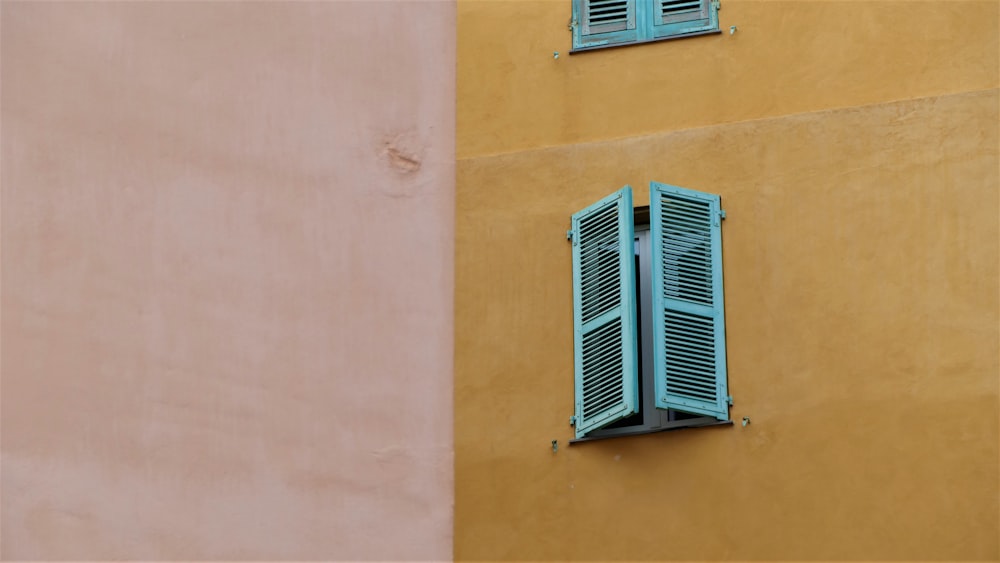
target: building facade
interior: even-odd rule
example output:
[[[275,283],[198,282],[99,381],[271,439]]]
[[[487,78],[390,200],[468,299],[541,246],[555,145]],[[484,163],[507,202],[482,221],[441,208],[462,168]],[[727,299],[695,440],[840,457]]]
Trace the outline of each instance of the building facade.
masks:
[[[994,2],[768,2],[725,0],[696,30],[660,42],[649,19],[680,3],[596,2],[575,9],[573,0],[510,2],[458,2],[455,437],[455,558],[463,560],[794,560],[988,560],[1000,558],[998,431],[998,3]],[[732,403],[719,425],[571,443],[580,431],[567,424],[575,407],[573,243],[566,236],[574,214],[629,184],[638,218],[650,201],[651,181],[720,196],[726,215],[721,231],[727,381]],[[603,5],[620,11],[622,25],[588,40],[580,20]]]
[[[833,2],[710,0],[461,0],[453,2],[0,3],[2,393],[0,397],[0,558],[28,560],[1000,560],[1000,300],[1000,133],[1000,5],[994,0]],[[622,327],[613,346],[587,344],[589,304]],[[593,240],[583,223],[613,208],[617,231]],[[678,311],[713,319],[712,332],[677,318]],[[710,292],[710,310],[689,304],[692,288]],[[601,306],[620,297],[614,317]]]

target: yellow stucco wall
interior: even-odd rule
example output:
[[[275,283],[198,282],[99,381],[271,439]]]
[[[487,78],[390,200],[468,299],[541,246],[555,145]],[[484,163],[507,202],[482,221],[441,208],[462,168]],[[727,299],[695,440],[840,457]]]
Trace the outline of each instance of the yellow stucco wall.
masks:
[[[767,1],[723,0],[719,15],[724,34],[570,55],[570,0],[500,1],[460,0],[458,6],[457,150],[459,158],[789,114],[997,87],[998,1],[973,1]],[[727,33],[730,25],[738,26],[735,35]]]
[[[1000,558],[1000,386],[998,293],[1000,249],[996,2],[723,2],[722,25],[740,25],[737,33],[567,56],[567,2],[459,2],[458,161],[456,217],[455,556],[459,559],[699,559],[951,560]],[[573,402],[571,254],[565,235],[571,214],[625,184],[633,185],[636,205],[647,204],[650,179],[719,194],[729,217],[723,225],[729,379],[734,421],[750,415],[751,425],[687,430],[567,446]]]
[[[764,120],[612,142],[563,147],[460,162],[458,176],[456,363],[456,556],[460,558],[570,559],[801,559],[988,559],[998,557],[998,342],[997,96],[995,91]],[[735,396],[734,419],[751,416],[751,425],[676,432],[565,446],[572,433],[572,320],[570,254],[565,238],[569,215],[628,181],[636,187],[637,205],[648,202],[647,178],[721,194],[729,216],[723,227],[730,393]],[[564,445],[555,455],[548,446],[553,438]]]

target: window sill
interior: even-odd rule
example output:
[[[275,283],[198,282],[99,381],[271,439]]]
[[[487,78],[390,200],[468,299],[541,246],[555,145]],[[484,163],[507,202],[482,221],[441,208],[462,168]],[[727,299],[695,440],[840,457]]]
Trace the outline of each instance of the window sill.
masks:
[[[641,428],[632,430],[624,429],[618,433],[595,436],[589,436],[573,439],[569,441],[569,445],[586,442],[625,437],[688,429],[723,426],[733,426],[733,420],[721,421],[715,420],[710,422],[700,422],[692,424],[680,424],[655,428]]]
[[[603,50],[644,44],[675,40],[706,35],[717,35],[722,33],[721,29],[715,29],[690,33],[629,42],[603,45],[598,45],[587,47],[574,48],[569,51],[570,55],[591,51]]]

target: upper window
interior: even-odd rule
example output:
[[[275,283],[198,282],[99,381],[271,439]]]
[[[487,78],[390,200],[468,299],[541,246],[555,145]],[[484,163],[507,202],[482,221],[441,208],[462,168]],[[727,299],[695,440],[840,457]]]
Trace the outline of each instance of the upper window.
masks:
[[[723,214],[718,196],[653,182],[650,189],[650,209],[633,211],[631,190],[628,186],[574,215],[570,234],[573,246],[575,391],[575,425],[577,438],[645,432],[729,420],[727,385],[720,224]]]
[[[573,49],[578,50],[650,41],[659,39],[718,32],[718,0],[573,0],[573,15],[571,26],[573,33]]]

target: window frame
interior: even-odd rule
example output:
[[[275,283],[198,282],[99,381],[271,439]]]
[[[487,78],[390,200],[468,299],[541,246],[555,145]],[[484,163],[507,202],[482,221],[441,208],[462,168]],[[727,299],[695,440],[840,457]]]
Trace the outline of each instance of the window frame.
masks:
[[[570,23],[572,42],[571,54],[595,50],[721,33],[718,12],[720,8],[720,0],[702,0],[708,17],[693,20],[655,24],[656,12],[660,5],[660,0],[627,0],[634,15],[634,28],[600,33],[584,33],[584,19],[588,0],[572,0],[572,11]],[[694,25],[694,22],[706,22],[701,25]]]

